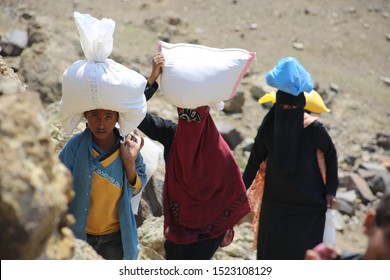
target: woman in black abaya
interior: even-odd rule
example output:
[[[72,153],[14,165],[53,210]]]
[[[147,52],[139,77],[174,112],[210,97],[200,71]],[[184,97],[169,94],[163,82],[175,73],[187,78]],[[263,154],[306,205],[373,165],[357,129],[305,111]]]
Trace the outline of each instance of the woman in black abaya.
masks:
[[[276,96],[276,102],[265,117],[256,137],[254,146],[242,177],[248,189],[251,186],[258,171],[265,172],[264,187],[262,198],[257,243],[257,259],[303,259],[306,250],[312,248],[322,242],[325,220],[325,214],[327,207],[332,207],[338,183],[336,150],[332,141],[322,124],[304,112],[305,99],[302,87],[295,86],[293,91],[283,83],[282,89],[287,91],[278,90]],[[289,71],[299,66],[301,71],[306,71],[296,60],[292,59],[286,62],[290,65],[278,70],[283,74],[289,70],[288,77],[299,75],[299,71]],[[318,151],[322,152],[325,164],[326,184],[322,175],[318,161]],[[266,161],[265,170],[259,170],[259,165]],[[300,83],[303,79],[293,79],[292,83]]]

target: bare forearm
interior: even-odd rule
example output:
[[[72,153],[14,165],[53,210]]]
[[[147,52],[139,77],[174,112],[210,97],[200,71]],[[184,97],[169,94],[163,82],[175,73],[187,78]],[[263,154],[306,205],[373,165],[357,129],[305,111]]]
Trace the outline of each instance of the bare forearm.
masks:
[[[136,182],[137,172],[136,173],[135,163],[126,163],[125,166],[126,173],[129,184],[133,186]]]

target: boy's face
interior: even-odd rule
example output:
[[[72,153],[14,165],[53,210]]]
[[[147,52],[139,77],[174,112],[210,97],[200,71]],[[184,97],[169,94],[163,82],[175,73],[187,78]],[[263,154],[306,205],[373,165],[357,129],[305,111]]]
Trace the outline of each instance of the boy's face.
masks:
[[[103,139],[107,137],[112,133],[116,123],[118,120],[118,113],[114,111],[101,109],[94,110],[88,111],[84,114],[88,122],[88,126],[93,134],[97,139]]]

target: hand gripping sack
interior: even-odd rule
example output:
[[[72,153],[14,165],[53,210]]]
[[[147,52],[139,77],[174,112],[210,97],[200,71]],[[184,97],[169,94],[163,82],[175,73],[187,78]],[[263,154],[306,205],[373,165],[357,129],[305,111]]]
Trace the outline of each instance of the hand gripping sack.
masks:
[[[181,108],[189,108],[193,109],[200,106],[213,105],[231,98],[235,95],[240,82],[255,57],[255,53],[240,49],[235,48],[223,49],[212,48],[200,45],[188,44],[181,43],[177,44],[172,44],[164,42],[159,42],[159,49],[164,56],[165,62],[160,80],[162,93],[169,103]]]
[[[146,79],[138,73],[108,58],[112,51],[113,45],[113,35],[115,27],[115,23],[113,20],[104,18],[100,21],[87,14],[81,14],[75,11],[74,16],[80,36],[81,45],[87,60],[78,61],[69,66],[63,73],[62,94],[59,110],[62,125],[66,133],[71,134],[74,129],[83,118],[83,112],[95,109],[105,109],[119,112],[119,119],[118,121],[122,135],[128,134],[136,128],[145,116],[147,108],[144,95],[144,91],[146,84]]]

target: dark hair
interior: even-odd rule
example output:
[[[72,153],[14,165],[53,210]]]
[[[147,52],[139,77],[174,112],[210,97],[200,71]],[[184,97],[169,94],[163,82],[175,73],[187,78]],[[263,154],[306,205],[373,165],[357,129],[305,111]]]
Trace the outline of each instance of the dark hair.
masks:
[[[386,225],[390,223],[390,192],[386,192],[382,197],[376,209],[376,215],[375,222],[378,227],[386,226]]]

